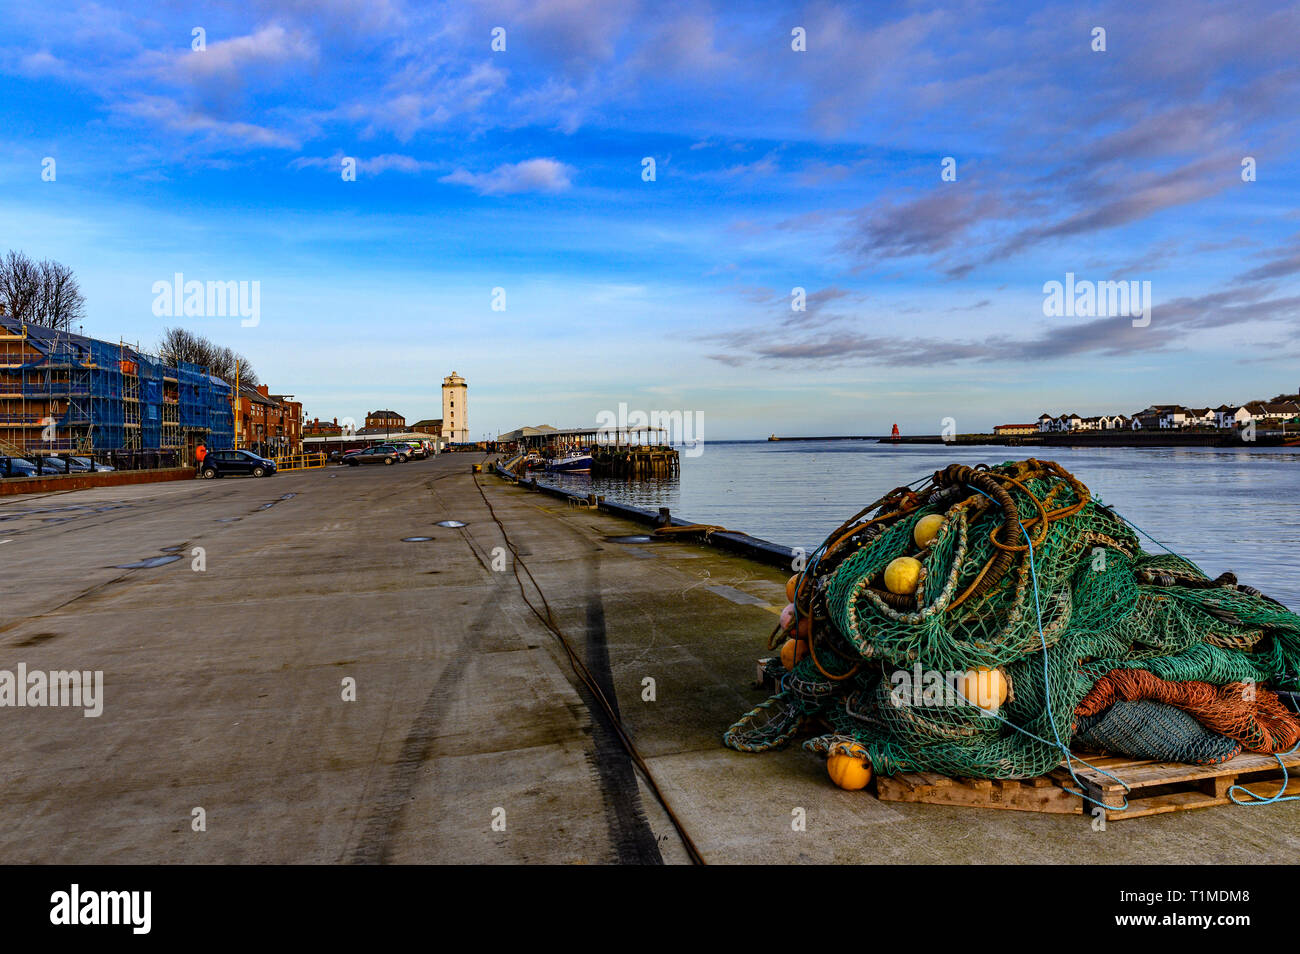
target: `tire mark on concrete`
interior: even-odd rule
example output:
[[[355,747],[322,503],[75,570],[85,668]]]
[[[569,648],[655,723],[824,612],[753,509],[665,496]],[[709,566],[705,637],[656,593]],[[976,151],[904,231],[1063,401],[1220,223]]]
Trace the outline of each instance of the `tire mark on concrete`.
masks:
[[[346,860],[348,864],[383,864],[388,862],[391,844],[417,781],[420,770],[427,760],[443,721],[443,708],[456,685],[461,682],[471,661],[469,642],[483,635],[488,620],[499,613],[493,601],[487,601],[478,617],[473,621],[457,644],[451,659],[428,693],[409,729],[383,788],[374,800],[375,805],[366,822],[359,840]]]
[[[616,733],[609,717],[598,704],[588,688],[579,681],[578,688],[591,715],[594,749],[588,751],[588,758],[599,783],[612,845],[618,862],[624,864],[664,864],[655,836],[646,817],[634,766]],[[621,719],[610,663],[603,605],[597,589],[593,584],[588,600],[584,662],[617,716]],[[595,569],[592,565],[591,576],[595,578]]]
[[[616,861],[627,864],[663,864],[656,838],[645,814],[635,768],[612,723],[589,689],[577,678],[571,680],[587,708],[592,726],[592,746],[586,756],[601,795]],[[598,564],[600,548],[581,530],[558,513],[555,522],[579,543],[591,548],[582,563],[585,569],[586,619],[583,653],[584,663],[617,716],[621,719],[609,656],[604,611],[599,589]]]

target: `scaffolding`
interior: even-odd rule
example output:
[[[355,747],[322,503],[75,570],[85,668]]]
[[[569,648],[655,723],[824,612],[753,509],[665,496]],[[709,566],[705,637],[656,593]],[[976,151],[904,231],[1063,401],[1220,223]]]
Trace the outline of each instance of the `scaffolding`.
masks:
[[[203,442],[213,450],[233,447],[233,414],[230,404],[231,387],[199,366],[181,362],[179,369],[122,342],[113,343],[24,323],[0,314],[0,452],[74,452],[182,450]]]

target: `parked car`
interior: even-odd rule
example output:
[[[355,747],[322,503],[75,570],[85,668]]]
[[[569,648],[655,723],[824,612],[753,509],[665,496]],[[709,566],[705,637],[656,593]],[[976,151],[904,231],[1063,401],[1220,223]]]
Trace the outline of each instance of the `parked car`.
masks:
[[[390,445],[378,445],[373,447],[367,448],[348,455],[344,458],[344,463],[353,466],[359,466],[367,464],[380,464],[391,465],[399,462],[404,459],[399,453],[397,449]]]
[[[400,441],[400,446],[406,446],[410,448],[410,457],[413,459],[424,459],[429,455],[423,442],[419,440]]]
[[[44,474],[56,475],[69,473],[69,466],[67,462],[61,458],[53,456],[41,456],[37,460],[41,473]]]
[[[36,464],[30,460],[18,457],[0,456],[0,477],[27,477],[36,475]]]
[[[232,475],[249,475],[255,477],[273,476],[278,469],[274,461],[260,456],[244,449],[208,451],[199,470],[199,475],[205,479],[210,479]]]
[[[397,455],[399,462],[406,462],[411,457],[411,449],[403,442],[389,442],[381,445],[377,445],[378,447],[388,449]]]
[[[115,470],[114,467],[96,462],[89,458],[69,455],[65,455],[62,459],[67,461],[69,472],[74,473],[97,472],[110,472]]]

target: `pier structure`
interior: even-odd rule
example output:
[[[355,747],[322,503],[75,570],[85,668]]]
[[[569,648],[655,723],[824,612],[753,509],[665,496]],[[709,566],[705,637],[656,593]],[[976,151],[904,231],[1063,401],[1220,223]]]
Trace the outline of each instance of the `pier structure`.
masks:
[[[592,476],[605,476],[634,478],[679,476],[680,470],[680,459],[677,451],[665,445],[626,445],[622,446],[602,446],[592,449]]]
[[[1288,863],[1300,852],[1300,801],[1175,813],[1133,821],[1133,838],[1096,835],[1079,816],[893,802],[833,787],[821,762],[797,745],[759,757],[726,749],[720,738],[739,710],[769,695],[749,686],[784,602],[789,568],[719,546],[737,534],[661,539],[621,508],[578,509],[527,484],[470,472],[480,456],[445,455],[389,468],[333,468],[282,474],[271,481],[191,481],[81,490],[61,497],[59,522],[21,496],[0,501],[7,534],[24,553],[8,570],[5,638],[31,672],[77,668],[104,672],[101,718],[70,709],[9,708],[6,798],[0,805],[0,849],[9,863],[147,864],[508,863],[681,863],[689,860],[674,826],[619,740],[623,729],[704,860],[713,863],[981,863],[995,845],[999,860],[1019,866],[1057,861],[1183,865],[1197,863],[1211,843],[1221,864]],[[209,570],[193,573],[190,558],[128,571],[115,566],[153,555],[164,540],[205,547]],[[573,665],[576,657],[618,716],[616,727]],[[185,626],[152,625],[160,606],[180,608]],[[208,831],[190,831],[193,807],[207,811]],[[793,806],[806,808],[807,830],[791,831]],[[507,572],[492,569],[496,547],[507,555]]]
[[[668,429],[658,426],[603,426],[561,429],[541,425],[532,427],[523,427],[498,436],[497,446],[517,455],[537,453],[543,456],[556,456],[582,449],[590,449],[592,456],[591,475],[635,478],[676,476],[680,471],[680,459],[677,451],[666,443]]]

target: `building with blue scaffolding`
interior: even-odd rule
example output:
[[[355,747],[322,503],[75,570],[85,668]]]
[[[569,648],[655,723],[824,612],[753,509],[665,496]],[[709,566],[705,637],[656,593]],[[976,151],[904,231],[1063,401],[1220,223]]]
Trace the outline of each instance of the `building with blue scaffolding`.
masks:
[[[0,453],[41,454],[68,452],[103,458],[106,454],[167,452],[181,463],[193,463],[195,447],[201,442],[210,449],[229,449],[234,445],[232,386],[203,367],[183,362],[175,366],[126,343],[112,343],[25,322],[0,314]]]

